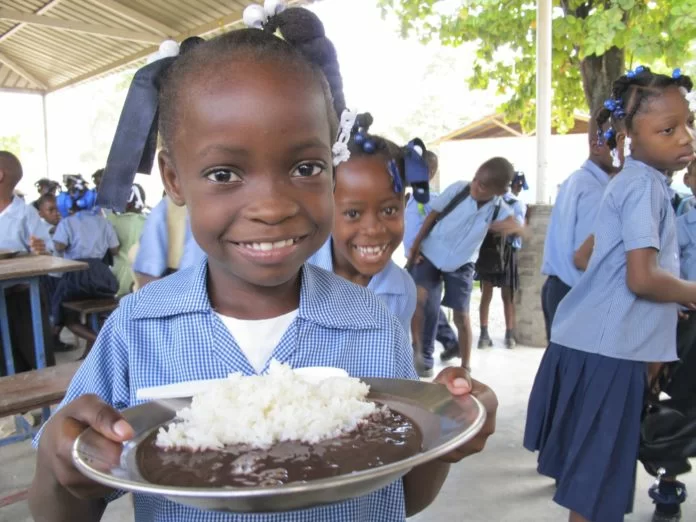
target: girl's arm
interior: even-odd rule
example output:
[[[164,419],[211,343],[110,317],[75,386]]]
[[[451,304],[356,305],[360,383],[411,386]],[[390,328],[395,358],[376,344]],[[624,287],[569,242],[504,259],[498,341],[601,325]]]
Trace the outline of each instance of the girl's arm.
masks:
[[[589,235],[587,238],[574,254],[574,259],[573,257],[574,264],[578,270],[584,271],[586,270],[593,251],[594,245],[594,235]]]
[[[642,298],[657,302],[672,302],[690,305],[696,302],[696,283],[682,280],[659,267],[657,259],[658,250],[651,248],[642,248],[628,251],[626,255],[627,259],[627,286],[633,293]]]
[[[509,235],[507,236],[515,235],[524,238],[528,236],[527,227],[516,220],[514,216],[510,216],[502,221],[497,221],[489,225],[489,231],[498,234]]]
[[[57,241],[54,240],[53,245],[54,243],[54,248],[57,253],[62,253],[66,251],[67,247],[68,246],[64,243]]]
[[[417,263],[417,259],[419,255],[420,247],[422,242],[436,223],[437,218],[440,213],[434,210],[429,213],[419,231],[408,254],[407,269]]]

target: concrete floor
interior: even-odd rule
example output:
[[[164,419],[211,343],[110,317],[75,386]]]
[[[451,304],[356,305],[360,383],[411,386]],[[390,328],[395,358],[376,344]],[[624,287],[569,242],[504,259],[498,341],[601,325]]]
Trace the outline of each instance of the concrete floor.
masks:
[[[496,347],[481,351],[474,349],[472,365],[475,377],[489,384],[498,394],[500,405],[498,414],[497,431],[482,454],[469,458],[454,466],[438,498],[426,511],[411,519],[415,522],[431,522],[447,520],[454,522],[557,522],[567,520],[567,513],[552,502],[553,485],[550,480],[537,475],[535,456],[521,447],[528,394],[544,350],[535,348],[519,347],[511,351],[502,348],[503,325],[496,295],[489,329],[496,343]],[[0,448],[0,461],[3,471],[0,475],[0,497],[29,486],[34,469],[34,453],[27,442]],[[627,522],[650,522],[652,505],[646,493],[653,480],[639,468],[635,512],[626,518]],[[130,499],[125,497],[110,505],[103,520],[110,522],[127,522],[133,520]],[[27,522],[31,520],[25,501],[0,509],[0,522]],[[691,497],[683,507],[684,520],[696,520],[696,497]],[[696,475],[692,474],[682,477],[690,491],[696,495]],[[477,318],[472,318],[475,325],[474,332],[478,332]]]

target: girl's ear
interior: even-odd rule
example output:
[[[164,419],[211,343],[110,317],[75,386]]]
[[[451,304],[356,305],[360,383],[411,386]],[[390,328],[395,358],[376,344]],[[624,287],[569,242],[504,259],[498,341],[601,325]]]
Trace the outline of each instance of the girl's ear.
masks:
[[[185,205],[185,200],[181,191],[181,186],[171,156],[167,151],[163,149],[158,153],[158,162],[162,180],[166,193],[176,205],[181,206]]]

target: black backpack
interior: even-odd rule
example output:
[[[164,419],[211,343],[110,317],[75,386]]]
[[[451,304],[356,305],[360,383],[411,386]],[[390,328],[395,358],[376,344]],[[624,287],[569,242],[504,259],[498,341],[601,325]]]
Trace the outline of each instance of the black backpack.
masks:
[[[489,276],[499,276],[505,273],[505,269],[510,251],[510,248],[505,236],[488,232],[485,237],[481,245],[475,267],[477,274],[484,277]],[[500,209],[500,203],[495,208],[491,223],[497,219]]]

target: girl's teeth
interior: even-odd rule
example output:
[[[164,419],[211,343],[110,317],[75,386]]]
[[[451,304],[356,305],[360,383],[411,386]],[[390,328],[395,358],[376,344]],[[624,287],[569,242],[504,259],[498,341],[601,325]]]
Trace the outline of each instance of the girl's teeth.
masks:
[[[242,244],[244,247],[249,248],[253,250],[265,251],[269,251],[293,245],[295,243],[296,239],[289,239],[275,242],[249,243]]]
[[[387,246],[388,245],[382,245],[384,246],[370,247],[357,247],[360,253],[364,255],[377,255],[381,254],[386,250]]]

